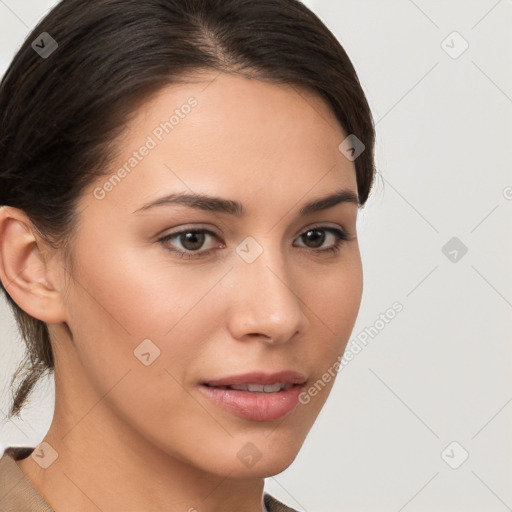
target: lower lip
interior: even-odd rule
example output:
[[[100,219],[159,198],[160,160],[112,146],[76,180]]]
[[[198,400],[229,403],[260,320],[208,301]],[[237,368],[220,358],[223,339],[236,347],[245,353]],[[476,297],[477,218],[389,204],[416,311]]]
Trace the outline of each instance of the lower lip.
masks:
[[[240,417],[254,421],[270,421],[279,419],[290,413],[298,405],[298,398],[304,386],[297,384],[286,390],[274,393],[254,392],[227,389],[223,389],[201,385],[199,389],[218,405],[228,411]]]

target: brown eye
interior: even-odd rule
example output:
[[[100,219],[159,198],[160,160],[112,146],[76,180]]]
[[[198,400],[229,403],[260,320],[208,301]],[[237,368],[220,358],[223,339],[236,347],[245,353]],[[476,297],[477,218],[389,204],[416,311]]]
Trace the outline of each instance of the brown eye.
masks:
[[[218,238],[216,234],[206,229],[189,229],[169,234],[159,239],[158,241],[164,244],[167,249],[183,257],[189,258],[200,257],[209,253],[211,249],[201,250],[205,243],[205,240],[209,237]]]
[[[306,247],[314,250],[322,247],[328,237],[327,234],[330,234],[334,239],[334,244],[328,247],[314,251],[319,253],[330,252],[338,252],[340,249],[343,242],[349,239],[348,235],[342,230],[335,228],[323,226],[310,228],[299,237],[302,241],[306,243]]]
[[[205,234],[198,231],[191,231],[187,232],[180,234],[178,238],[182,245],[186,250],[195,251],[200,249],[204,243],[205,238]]]
[[[310,247],[316,248],[322,246],[325,240],[326,236],[324,231],[319,229],[312,229],[301,235],[302,239],[311,243]]]

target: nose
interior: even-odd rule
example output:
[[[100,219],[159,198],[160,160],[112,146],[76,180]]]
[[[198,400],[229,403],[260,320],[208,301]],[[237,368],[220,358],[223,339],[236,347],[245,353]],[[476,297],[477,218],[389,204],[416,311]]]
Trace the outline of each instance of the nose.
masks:
[[[300,283],[287,266],[279,249],[272,250],[266,248],[254,262],[249,263],[241,258],[235,257],[235,266],[230,273],[233,287],[228,322],[230,331],[233,337],[240,340],[258,338],[269,344],[280,344],[285,343],[299,333],[303,333],[308,324],[308,319],[305,314],[306,302],[300,295]]]

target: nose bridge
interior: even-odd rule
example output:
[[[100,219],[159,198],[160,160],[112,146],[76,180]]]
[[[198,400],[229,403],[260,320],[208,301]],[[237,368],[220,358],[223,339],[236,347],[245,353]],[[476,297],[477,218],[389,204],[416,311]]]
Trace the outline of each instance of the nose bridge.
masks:
[[[235,260],[234,277],[237,282],[237,297],[232,322],[232,328],[235,336],[240,337],[246,334],[258,334],[267,336],[274,342],[285,341],[290,338],[298,331],[302,331],[307,320],[304,314],[304,306],[296,290],[297,284],[287,270],[280,244],[272,244],[270,237],[257,241],[252,237],[248,237],[239,244],[236,250],[238,256]]]

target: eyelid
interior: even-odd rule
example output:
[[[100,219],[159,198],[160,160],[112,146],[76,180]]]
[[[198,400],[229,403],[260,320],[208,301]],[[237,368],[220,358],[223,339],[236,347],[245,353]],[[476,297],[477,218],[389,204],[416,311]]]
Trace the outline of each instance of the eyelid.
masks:
[[[338,231],[342,233],[345,241],[351,241],[356,239],[355,229],[351,230],[347,229],[344,225],[340,224],[333,223],[325,222],[319,222],[309,226],[299,231],[295,238],[299,237],[303,234],[310,230],[317,229],[321,229],[327,231],[334,230],[335,232]]]
[[[343,231],[348,234],[348,232],[345,228],[345,227],[340,224],[330,223],[326,221],[322,222],[320,222],[322,221],[315,223],[304,228],[300,230],[296,236],[299,236],[304,233],[310,230],[317,228],[322,228],[326,229],[328,228],[337,229]]]
[[[214,225],[206,223],[207,224],[198,223],[200,224],[189,223],[191,224],[184,224],[177,226],[174,228],[167,228],[161,231],[156,237],[162,237],[183,232],[184,231],[207,231],[212,233],[219,237],[222,236],[215,231],[216,227]]]

